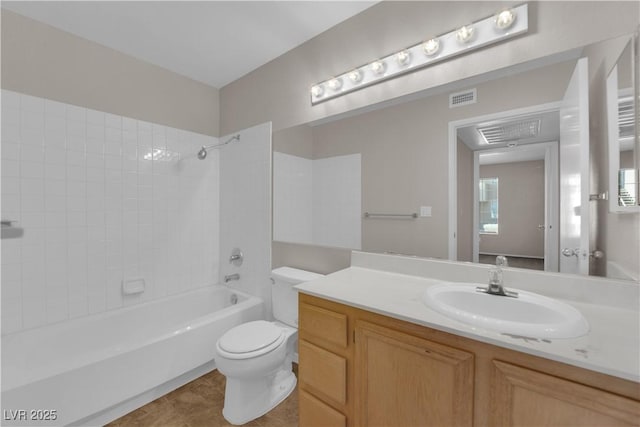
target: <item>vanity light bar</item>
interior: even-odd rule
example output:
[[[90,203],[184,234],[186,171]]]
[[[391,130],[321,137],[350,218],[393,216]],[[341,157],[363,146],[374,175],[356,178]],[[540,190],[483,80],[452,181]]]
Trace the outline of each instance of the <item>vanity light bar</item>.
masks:
[[[313,105],[380,82],[421,68],[426,66],[482,47],[509,39],[528,31],[528,7],[526,3],[519,6],[501,11],[496,14],[473,23],[456,29],[379,59],[313,85],[310,90],[311,104]]]

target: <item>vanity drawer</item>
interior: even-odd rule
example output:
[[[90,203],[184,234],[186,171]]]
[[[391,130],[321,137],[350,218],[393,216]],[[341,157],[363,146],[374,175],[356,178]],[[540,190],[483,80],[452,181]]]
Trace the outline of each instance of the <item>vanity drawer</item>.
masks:
[[[344,349],[348,346],[347,318],[346,314],[339,313],[309,304],[301,303],[299,307],[299,317],[300,321],[299,328],[303,332],[321,340]]]
[[[314,393],[319,392],[326,396],[327,400],[332,400],[339,404],[346,404],[346,399],[347,363],[346,359],[303,340],[299,340],[299,377],[302,388],[310,387]]]
[[[346,427],[346,416],[324,403],[310,394],[300,390],[299,399],[299,413],[300,425],[306,427]]]

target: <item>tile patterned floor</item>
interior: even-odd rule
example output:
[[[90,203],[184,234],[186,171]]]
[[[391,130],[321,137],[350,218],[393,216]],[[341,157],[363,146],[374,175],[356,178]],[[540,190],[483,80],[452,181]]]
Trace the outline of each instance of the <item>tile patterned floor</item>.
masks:
[[[226,381],[224,376],[215,370],[132,412],[107,425],[107,427],[223,427],[232,426],[222,417],[222,411]],[[249,427],[296,427],[298,423],[298,396],[297,387],[290,396],[283,402],[267,414],[245,425]]]

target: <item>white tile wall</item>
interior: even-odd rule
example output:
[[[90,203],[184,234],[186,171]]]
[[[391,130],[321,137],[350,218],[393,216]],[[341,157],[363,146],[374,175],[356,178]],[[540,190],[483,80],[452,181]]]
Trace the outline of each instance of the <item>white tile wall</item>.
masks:
[[[240,141],[227,145],[220,151],[221,212],[220,277],[235,273],[240,273],[240,280],[227,283],[230,287],[261,297],[265,301],[267,316],[271,311],[271,284],[269,279],[271,267],[271,122],[240,131]],[[232,266],[228,260],[234,247],[240,248],[244,255],[244,261],[241,267]],[[219,138],[225,142],[230,136]]]
[[[313,160],[313,243],[320,245],[343,247],[357,249],[361,249],[361,153]]]
[[[273,152],[273,195],[274,211],[273,230],[274,240],[299,243],[313,243],[313,160],[278,152]]]
[[[361,154],[354,154],[313,160],[282,153],[274,152],[274,240],[359,249],[361,248]]]
[[[205,161],[196,160],[195,154],[201,146],[218,143],[216,138],[4,90],[1,95],[2,104],[1,167],[2,219],[17,220],[25,232],[21,239],[2,239],[2,334],[9,333],[67,319],[96,313],[216,283],[219,275],[219,150],[211,150]],[[130,278],[145,278],[146,292],[135,296],[122,296],[122,281]]]

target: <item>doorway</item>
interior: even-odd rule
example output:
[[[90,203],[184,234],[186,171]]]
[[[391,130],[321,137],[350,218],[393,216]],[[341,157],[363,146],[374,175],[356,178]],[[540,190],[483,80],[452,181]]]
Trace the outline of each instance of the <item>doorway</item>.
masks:
[[[457,250],[455,255],[458,260],[493,264],[497,255],[507,256],[511,266],[549,271],[558,271],[558,163],[559,105],[554,103],[469,119],[455,123],[452,129],[456,143]]]
[[[557,225],[558,201],[557,197],[558,179],[558,145],[557,141],[530,143],[526,145],[476,151],[474,157],[474,191],[473,216],[474,220],[472,256],[474,262],[494,264],[496,255],[508,256],[511,266],[516,267],[550,271],[558,271],[557,252],[558,238]],[[495,183],[495,194],[483,194],[483,186]],[[493,205],[488,213],[484,207],[489,204]]]

